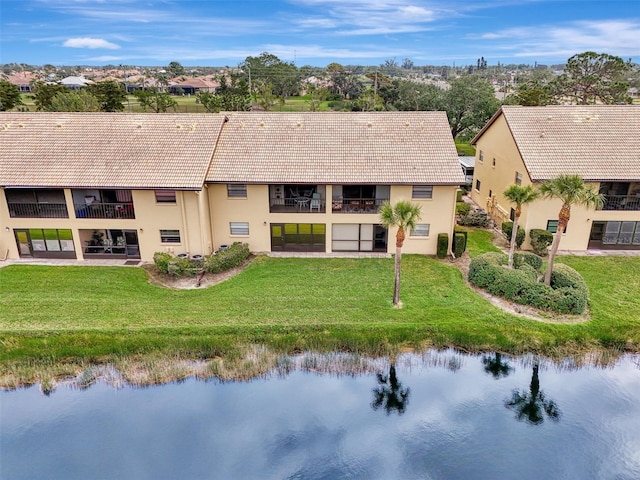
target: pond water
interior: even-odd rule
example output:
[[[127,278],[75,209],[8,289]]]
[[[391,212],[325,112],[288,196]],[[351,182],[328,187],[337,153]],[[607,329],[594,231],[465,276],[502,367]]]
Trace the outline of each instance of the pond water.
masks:
[[[430,352],[402,355],[391,365],[387,359],[346,359],[334,353],[334,364],[359,364],[359,368],[320,368],[316,359],[293,357],[286,368],[252,381],[230,382],[191,380],[144,388],[112,385],[101,380],[85,389],[61,386],[46,396],[36,387],[0,392],[0,479],[357,479],[640,479],[640,356],[622,356],[611,367],[577,367],[566,361],[561,365],[531,357],[514,358],[496,355],[463,355],[452,351]]]

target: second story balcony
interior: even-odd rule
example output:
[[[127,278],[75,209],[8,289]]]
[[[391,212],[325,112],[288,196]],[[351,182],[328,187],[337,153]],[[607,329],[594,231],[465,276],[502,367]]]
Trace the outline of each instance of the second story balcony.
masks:
[[[331,204],[332,208],[332,213],[345,213],[374,214],[378,213],[380,206],[386,201],[390,200],[390,186],[386,185],[338,185],[333,187],[333,196]]]
[[[624,211],[640,211],[640,182],[602,182],[600,186],[600,193],[605,195],[603,210]]]
[[[73,190],[73,194],[75,214],[76,218],[101,219],[135,219],[135,213],[131,190]]]
[[[64,194],[64,190],[60,189],[6,189],[5,193],[9,211],[10,218],[69,218]]]

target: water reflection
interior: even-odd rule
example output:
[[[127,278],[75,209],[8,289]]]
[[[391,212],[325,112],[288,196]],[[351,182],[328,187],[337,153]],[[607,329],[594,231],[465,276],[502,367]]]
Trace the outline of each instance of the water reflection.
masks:
[[[503,355],[497,351],[493,356],[483,356],[482,360],[484,367],[485,372],[492,375],[496,379],[508,376],[514,370],[507,361],[503,360]]]
[[[345,353],[319,354],[310,352],[285,358],[273,356],[273,369],[252,381],[230,381],[220,376],[206,376],[212,365],[198,366],[203,376],[158,386],[131,389],[113,368],[92,368],[76,378],[73,388],[60,383],[52,396],[45,397],[36,387],[0,392],[0,478],[15,480],[39,479],[56,480],[133,478],[137,480],[192,479],[351,479],[374,480],[413,479],[490,479],[637,480],[640,476],[640,370],[637,356],[624,356],[606,368],[579,367],[571,360],[559,364],[533,356],[471,355],[435,350],[389,358],[375,358]],[[271,356],[253,352],[260,365]],[[225,371],[221,364],[215,372]]]
[[[513,390],[511,399],[505,402],[506,407],[516,412],[516,417],[519,421],[526,420],[529,424],[536,425],[542,424],[546,415],[551,420],[557,422],[560,418],[560,410],[554,401],[546,397],[544,393],[540,388],[539,375],[539,363],[534,363],[531,381],[528,391],[524,390]]]
[[[404,413],[409,400],[410,391],[409,387],[405,387],[398,381],[395,364],[391,362],[389,370],[389,375],[385,375],[381,373],[376,374],[378,385],[373,391],[374,398],[371,404],[372,410],[377,410],[382,407],[388,416],[394,411],[401,415]]]

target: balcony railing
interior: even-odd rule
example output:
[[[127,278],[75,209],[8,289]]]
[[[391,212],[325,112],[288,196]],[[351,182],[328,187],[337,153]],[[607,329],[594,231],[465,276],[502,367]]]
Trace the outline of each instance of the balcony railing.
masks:
[[[349,198],[347,199],[334,199],[332,202],[332,213],[377,213],[381,205],[389,199],[383,198],[372,199],[370,198],[356,198],[358,199]]]
[[[68,211],[65,203],[20,203],[10,202],[8,204],[10,217],[15,218],[68,218]]]
[[[640,196],[634,195],[606,195],[603,210],[613,210],[618,211],[629,210],[633,211],[636,210],[640,210]]]
[[[135,215],[133,203],[98,203],[94,202],[89,205],[85,204],[74,204],[76,218],[107,219],[107,218],[124,219],[134,219]]]

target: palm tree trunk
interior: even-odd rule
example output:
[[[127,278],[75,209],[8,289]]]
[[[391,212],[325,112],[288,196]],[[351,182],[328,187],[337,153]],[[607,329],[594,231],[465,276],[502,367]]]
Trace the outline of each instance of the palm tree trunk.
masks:
[[[399,296],[400,298],[400,275],[401,255],[402,255],[401,251],[401,247],[396,247],[395,262],[395,273],[394,286],[393,305],[398,306],[400,301]]]
[[[511,236],[509,253],[508,260],[508,267],[513,269],[514,259],[514,254],[517,242],[517,236],[518,224],[519,216],[514,214],[514,219],[512,227],[512,232]]]
[[[545,274],[544,281],[545,285],[550,285],[552,270],[553,272],[553,263],[558,250],[562,235],[564,232],[570,218],[570,206],[564,205],[563,206],[560,211],[557,230],[549,253],[549,258]]]

